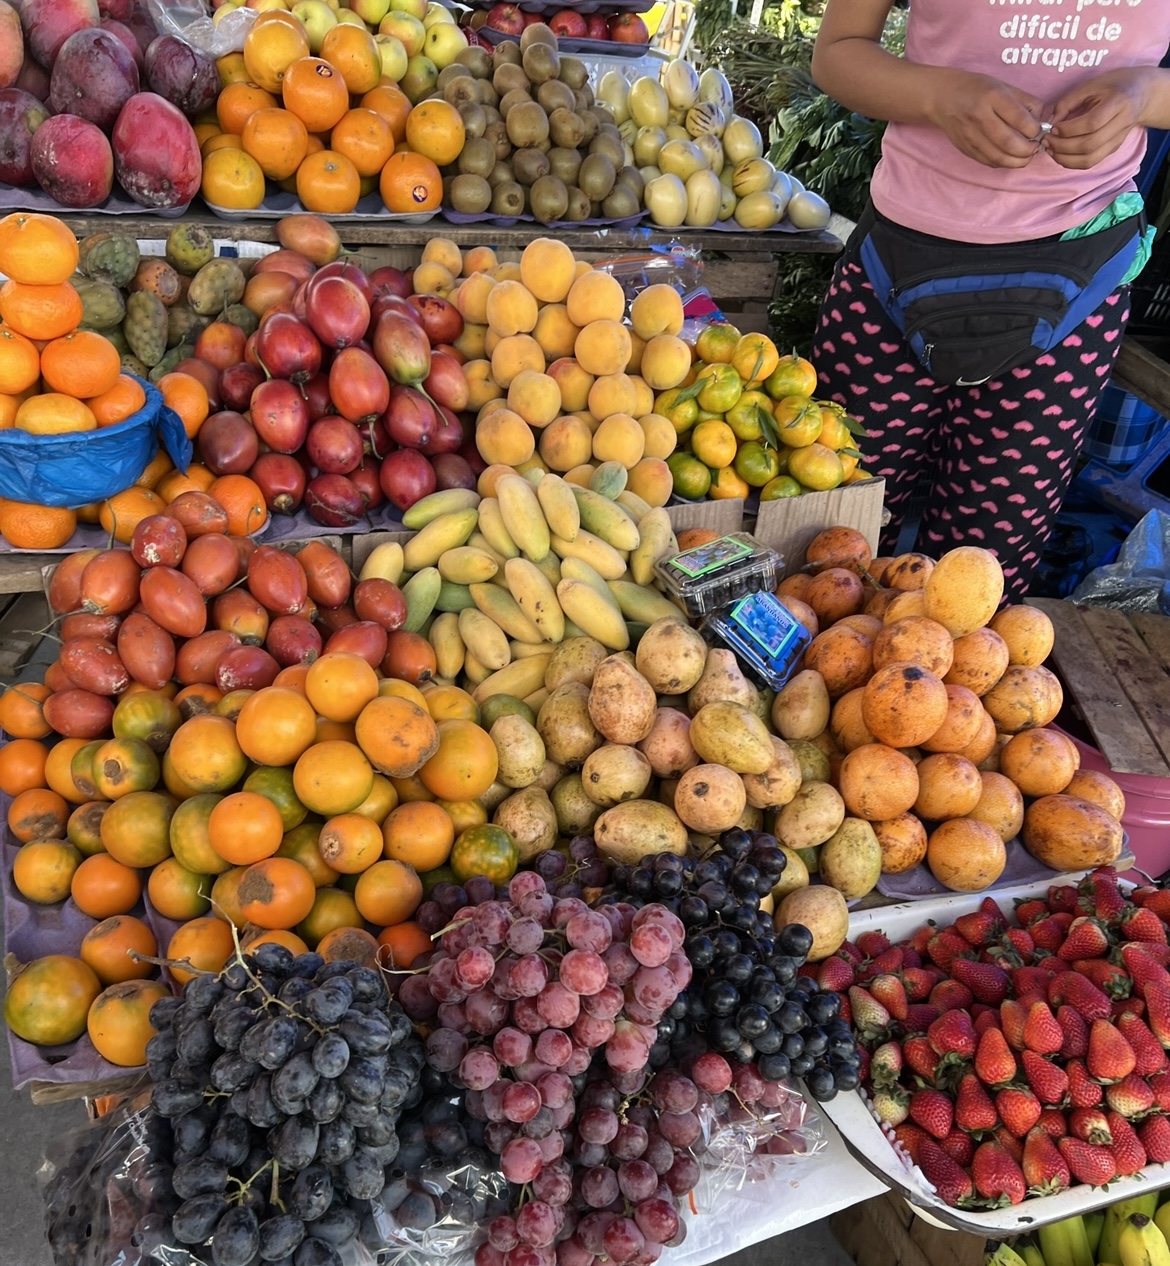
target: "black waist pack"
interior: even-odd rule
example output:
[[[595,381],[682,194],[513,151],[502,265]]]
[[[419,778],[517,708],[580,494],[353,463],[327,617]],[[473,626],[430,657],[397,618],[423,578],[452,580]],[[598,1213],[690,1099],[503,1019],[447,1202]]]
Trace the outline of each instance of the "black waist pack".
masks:
[[[1052,238],[1002,245],[956,243],[901,227],[884,218],[870,205],[863,214],[847,246],[847,256],[861,265],[886,313],[903,334],[923,366],[937,382],[967,386],[982,384],[1032,360],[1061,343],[1116,290],[1134,260],[1144,227],[1144,217],[1137,216],[1090,236],[1067,240]]]

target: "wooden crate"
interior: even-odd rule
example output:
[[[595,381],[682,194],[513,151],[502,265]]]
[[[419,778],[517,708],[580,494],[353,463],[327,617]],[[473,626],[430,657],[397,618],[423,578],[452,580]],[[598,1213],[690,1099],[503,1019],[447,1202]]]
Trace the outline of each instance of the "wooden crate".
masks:
[[[984,1266],[985,1242],[981,1237],[932,1225],[917,1216],[905,1200],[892,1191],[839,1212],[830,1219],[830,1226],[834,1235],[857,1266]]]
[[[1072,702],[1114,772],[1170,777],[1170,618],[1151,613],[1124,613],[1111,608],[1079,606],[1067,601],[1029,597],[1028,603],[1048,613],[1056,632],[1052,661],[1066,689],[1066,704]]]

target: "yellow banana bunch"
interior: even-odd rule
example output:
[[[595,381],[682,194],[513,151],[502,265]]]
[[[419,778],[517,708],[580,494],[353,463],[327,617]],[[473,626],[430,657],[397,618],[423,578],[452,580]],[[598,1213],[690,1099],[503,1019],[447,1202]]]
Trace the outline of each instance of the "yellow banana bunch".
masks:
[[[1119,1236],[1120,1266],[1170,1266],[1170,1246],[1156,1223],[1143,1213],[1131,1213],[1124,1223]]]
[[[1094,1258],[1089,1246],[1083,1219],[1080,1215],[1038,1228],[1036,1234],[1046,1266],[1094,1266]]]
[[[1105,1219],[1096,1253],[1096,1261],[1102,1266],[1121,1266],[1119,1241],[1122,1228],[1128,1217],[1135,1212],[1153,1218],[1157,1207],[1157,1192],[1118,1202],[1105,1209]]]
[[[996,1246],[995,1252],[985,1255],[985,1266],[1027,1266],[1026,1260],[1010,1246],[1006,1242],[1002,1242]]]

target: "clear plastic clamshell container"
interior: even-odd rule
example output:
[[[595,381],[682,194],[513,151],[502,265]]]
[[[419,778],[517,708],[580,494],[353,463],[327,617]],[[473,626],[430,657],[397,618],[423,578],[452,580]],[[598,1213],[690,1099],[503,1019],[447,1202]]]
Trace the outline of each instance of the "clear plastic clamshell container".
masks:
[[[730,608],[708,617],[703,629],[709,639],[718,640],[734,651],[745,666],[774,690],[781,690],[797,666],[811,639],[807,629],[795,619],[771,592],[766,591],[747,595],[733,603]]]
[[[707,616],[749,595],[774,591],[784,566],[782,557],[746,532],[736,532],[673,555],[656,563],[656,572],[668,593],[677,598],[691,617]]]

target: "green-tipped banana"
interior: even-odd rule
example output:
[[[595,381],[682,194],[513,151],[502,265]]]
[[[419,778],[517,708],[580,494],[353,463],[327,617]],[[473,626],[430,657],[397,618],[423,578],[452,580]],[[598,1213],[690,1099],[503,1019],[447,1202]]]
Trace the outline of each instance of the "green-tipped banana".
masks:
[[[1083,1215],[1084,1224],[1090,1253],[1092,1254],[1094,1262],[1098,1261],[1097,1254],[1105,1218],[1105,1210],[1100,1210]]]
[[[1095,1266],[1095,1259],[1089,1245],[1087,1233],[1083,1217],[1078,1215],[1064,1220],[1063,1225],[1066,1229],[1069,1242],[1073,1256],[1075,1266]]]
[[[986,1255],[984,1266],[1027,1266],[1023,1258],[1010,1246],[1005,1242],[1000,1242],[994,1252]]]
[[[1119,1240],[1120,1266],[1170,1266],[1170,1246],[1155,1222],[1144,1214],[1136,1213],[1129,1215],[1122,1226]]]
[[[1045,1259],[1038,1246],[1030,1241],[1025,1241],[1020,1245],[1019,1250],[1026,1266],[1047,1266]]]

